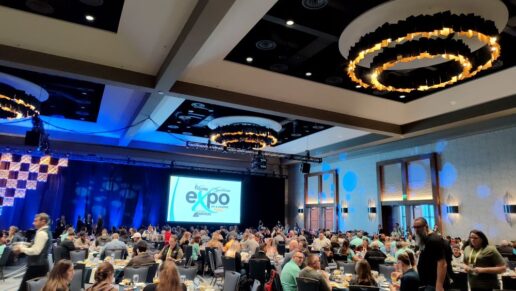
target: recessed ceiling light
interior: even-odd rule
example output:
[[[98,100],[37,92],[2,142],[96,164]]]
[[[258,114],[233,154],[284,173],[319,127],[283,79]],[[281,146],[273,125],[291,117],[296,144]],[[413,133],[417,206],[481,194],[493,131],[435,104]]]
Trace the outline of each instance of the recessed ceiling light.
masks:
[[[165,93],[163,91],[159,91],[158,93],[159,95],[163,95]]]
[[[310,72],[306,72],[305,74],[306,76],[310,76],[313,74]]]
[[[87,95],[87,93],[85,92],[81,92],[82,95]]]
[[[82,106],[79,108],[84,109],[85,109],[85,106]]]
[[[246,61],[249,63],[253,62],[253,58],[252,57],[248,57],[247,56]]]
[[[407,96],[403,95],[400,95],[399,98],[401,99],[403,99]]]
[[[85,15],[85,19],[90,22],[93,22],[95,19],[95,17],[91,15]]]
[[[287,20],[286,23],[287,26],[291,26],[294,25],[294,21],[292,20]]]
[[[355,88],[362,88],[362,86],[360,85],[356,85]]]
[[[456,105],[456,101],[451,101],[450,104],[451,105],[453,106]]]

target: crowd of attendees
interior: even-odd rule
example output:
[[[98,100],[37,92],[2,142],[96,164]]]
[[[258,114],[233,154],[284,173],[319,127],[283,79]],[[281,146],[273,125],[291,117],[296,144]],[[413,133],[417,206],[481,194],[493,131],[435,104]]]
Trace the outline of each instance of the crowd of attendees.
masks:
[[[41,212],[34,219],[35,232],[33,245],[16,244],[27,240],[26,236],[14,226],[2,234],[0,241],[0,258],[5,247],[10,245],[15,254],[25,254],[27,258],[27,270],[19,290],[25,290],[25,281],[40,276],[47,276],[48,280],[44,290],[67,290],[73,275],[73,265],[70,259],[70,250],[83,250],[99,252],[101,259],[114,250],[135,251],[126,266],[143,266],[152,264],[159,260],[163,261],[159,274],[159,283],[147,286],[145,290],[180,290],[176,264],[184,259],[186,247],[191,247],[190,264],[201,264],[207,260],[201,251],[207,248],[217,249],[226,257],[235,259],[236,270],[245,273],[244,262],[253,259],[267,259],[267,275],[271,277],[271,269],[276,269],[283,291],[297,291],[297,277],[310,278],[320,282],[320,290],[331,290],[328,272],[321,272],[336,266],[336,262],[343,263],[355,263],[355,275],[350,284],[364,286],[378,286],[378,265],[390,257],[396,267],[392,277],[391,290],[414,290],[418,287],[427,287],[433,290],[445,290],[453,285],[455,273],[466,273],[471,290],[492,290],[499,287],[498,274],[505,273],[507,266],[505,257],[516,257],[516,242],[502,241],[498,248],[490,244],[484,233],[473,229],[466,240],[441,235],[437,230],[431,230],[425,218],[415,219],[412,228],[415,233],[402,233],[398,226],[388,235],[380,231],[371,235],[362,231],[332,232],[328,230],[306,231],[297,227],[290,229],[279,224],[271,229],[260,224],[257,228],[250,228],[240,231],[237,226],[219,228],[167,226],[159,228],[152,226],[140,229],[121,227],[108,230],[102,227],[102,221],[93,224],[90,215],[75,228],[67,224],[63,216],[58,220],[53,235],[49,227],[50,217]],[[95,274],[95,282],[88,290],[113,290],[114,267],[108,261],[99,265]],[[55,262],[53,269],[49,271],[47,255],[52,244],[60,245],[64,251],[62,260]]]

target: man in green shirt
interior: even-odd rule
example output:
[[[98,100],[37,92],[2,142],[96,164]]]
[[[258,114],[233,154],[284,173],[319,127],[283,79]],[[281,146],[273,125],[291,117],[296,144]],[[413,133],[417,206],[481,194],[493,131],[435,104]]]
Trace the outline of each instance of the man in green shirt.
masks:
[[[295,252],[291,259],[284,267],[281,272],[280,280],[284,291],[297,291],[297,286],[296,279],[300,271],[300,267],[304,261],[304,254],[301,252]]]
[[[2,233],[1,232],[0,241],[0,258],[1,258],[5,249],[6,245],[6,238],[4,234]]]

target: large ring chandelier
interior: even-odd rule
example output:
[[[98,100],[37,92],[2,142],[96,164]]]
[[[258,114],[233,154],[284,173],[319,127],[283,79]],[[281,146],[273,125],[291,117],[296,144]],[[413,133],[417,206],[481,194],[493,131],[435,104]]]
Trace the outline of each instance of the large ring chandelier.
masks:
[[[0,73],[0,119],[17,119],[36,116],[40,114],[39,110],[41,102],[48,99],[48,93],[41,87],[35,84],[11,75]]]
[[[470,78],[482,71],[490,68],[499,57],[501,49],[498,40],[498,31],[494,22],[472,14],[452,15],[449,11],[430,15],[413,16],[393,24],[386,23],[372,32],[362,36],[358,42],[350,48],[348,56],[347,74],[354,83],[365,88],[373,88],[379,91],[409,93],[413,91],[424,91],[448,86],[465,79]],[[390,76],[385,73],[390,69],[402,63],[408,63],[421,60],[430,60],[440,58],[446,62],[435,67],[439,70],[425,70],[416,74],[411,74],[410,79]],[[481,49],[473,51],[462,41],[468,39],[482,43]],[[369,68],[359,65],[363,60],[372,54],[374,57]]]
[[[262,149],[269,146],[275,146],[278,142],[278,133],[281,128],[280,124],[272,120],[258,117],[244,116],[232,116],[228,117],[223,117],[212,120],[208,125],[212,130],[210,138],[211,141],[228,147],[249,150],[258,149]]]

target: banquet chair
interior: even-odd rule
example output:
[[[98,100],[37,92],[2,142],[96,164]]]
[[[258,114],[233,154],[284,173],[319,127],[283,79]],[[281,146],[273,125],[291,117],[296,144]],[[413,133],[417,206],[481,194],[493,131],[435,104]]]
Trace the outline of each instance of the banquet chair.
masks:
[[[112,256],[113,252],[114,254],[114,258],[111,259],[124,259],[126,255],[126,251],[122,249],[105,249],[101,258],[101,259],[105,259],[106,256]]]
[[[379,287],[364,286],[356,285],[350,285],[349,287],[349,291],[378,291],[380,290]]]
[[[177,266],[178,271],[180,275],[184,275],[185,276],[187,280],[194,280],[197,274],[198,269],[197,266],[189,267]]]
[[[127,279],[132,280],[134,275],[138,275],[139,279],[139,282],[145,282],[146,278],[147,280],[148,269],[149,271],[149,266],[142,266],[138,267],[125,267],[124,270],[124,279]]]
[[[220,278],[224,278],[224,270],[222,267],[218,268],[215,265],[214,253],[212,252],[208,252],[209,261],[211,270],[213,271],[213,277],[211,283],[211,285],[214,285],[217,281]]]
[[[355,263],[339,262],[339,267],[343,267],[344,269],[344,273],[349,273],[354,274],[355,272]]]
[[[318,291],[319,289],[319,285],[320,285],[319,281],[314,279],[302,277],[297,277],[296,280],[297,286],[297,290],[300,291]]]
[[[1,257],[0,258],[0,280],[1,280],[5,281],[4,274],[4,268],[7,264],[7,262],[11,254],[11,250],[9,247],[5,247],[4,251]]]
[[[83,269],[74,269],[74,274],[71,282],[70,283],[70,289],[71,291],[80,290],[83,286]]]
[[[224,271],[237,271],[236,268],[236,259],[231,257],[224,256],[223,258],[222,256],[222,264]]]
[[[250,259],[249,262],[249,275],[251,278],[259,281],[261,285],[264,285],[266,278],[267,264],[269,263],[270,265],[270,262],[264,259]]]
[[[72,250],[74,251],[70,251],[70,259],[74,264],[78,262],[79,261],[85,260],[87,258],[87,254],[86,250]]]
[[[213,252],[214,252],[215,258],[214,256],[216,267],[218,268],[223,266],[222,257],[222,253],[219,249],[215,248]]]
[[[252,286],[251,291],[259,291],[261,286],[260,281],[256,280],[254,280],[254,282]]]
[[[47,281],[47,277],[37,277],[39,278],[34,278],[27,281],[26,282],[28,291],[39,291],[43,288]]]
[[[155,264],[149,265],[149,267],[146,280],[145,282],[148,283],[153,283],[153,280],[157,272],[159,265],[158,263],[153,263]]]
[[[226,291],[237,291],[238,286],[240,279],[240,273],[232,271],[225,271],[224,280],[223,290]]]
[[[285,242],[279,242],[277,246],[277,250],[280,255],[284,256],[286,249]]]
[[[64,251],[64,247],[58,245],[54,245],[52,248],[52,252],[53,262],[55,263],[59,261],[60,260],[66,258],[63,256],[65,249]]]
[[[379,274],[383,274],[385,278],[390,278],[391,274],[391,273],[395,271],[395,267],[391,265],[380,264],[379,267]]]
[[[379,265],[384,264],[385,262],[385,258],[383,257],[368,257],[367,260],[372,270],[377,271],[379,271]]]
[[[502,276],[502,280],[503,290],[516,290],[516,278],[512,278],[509,276]]]

